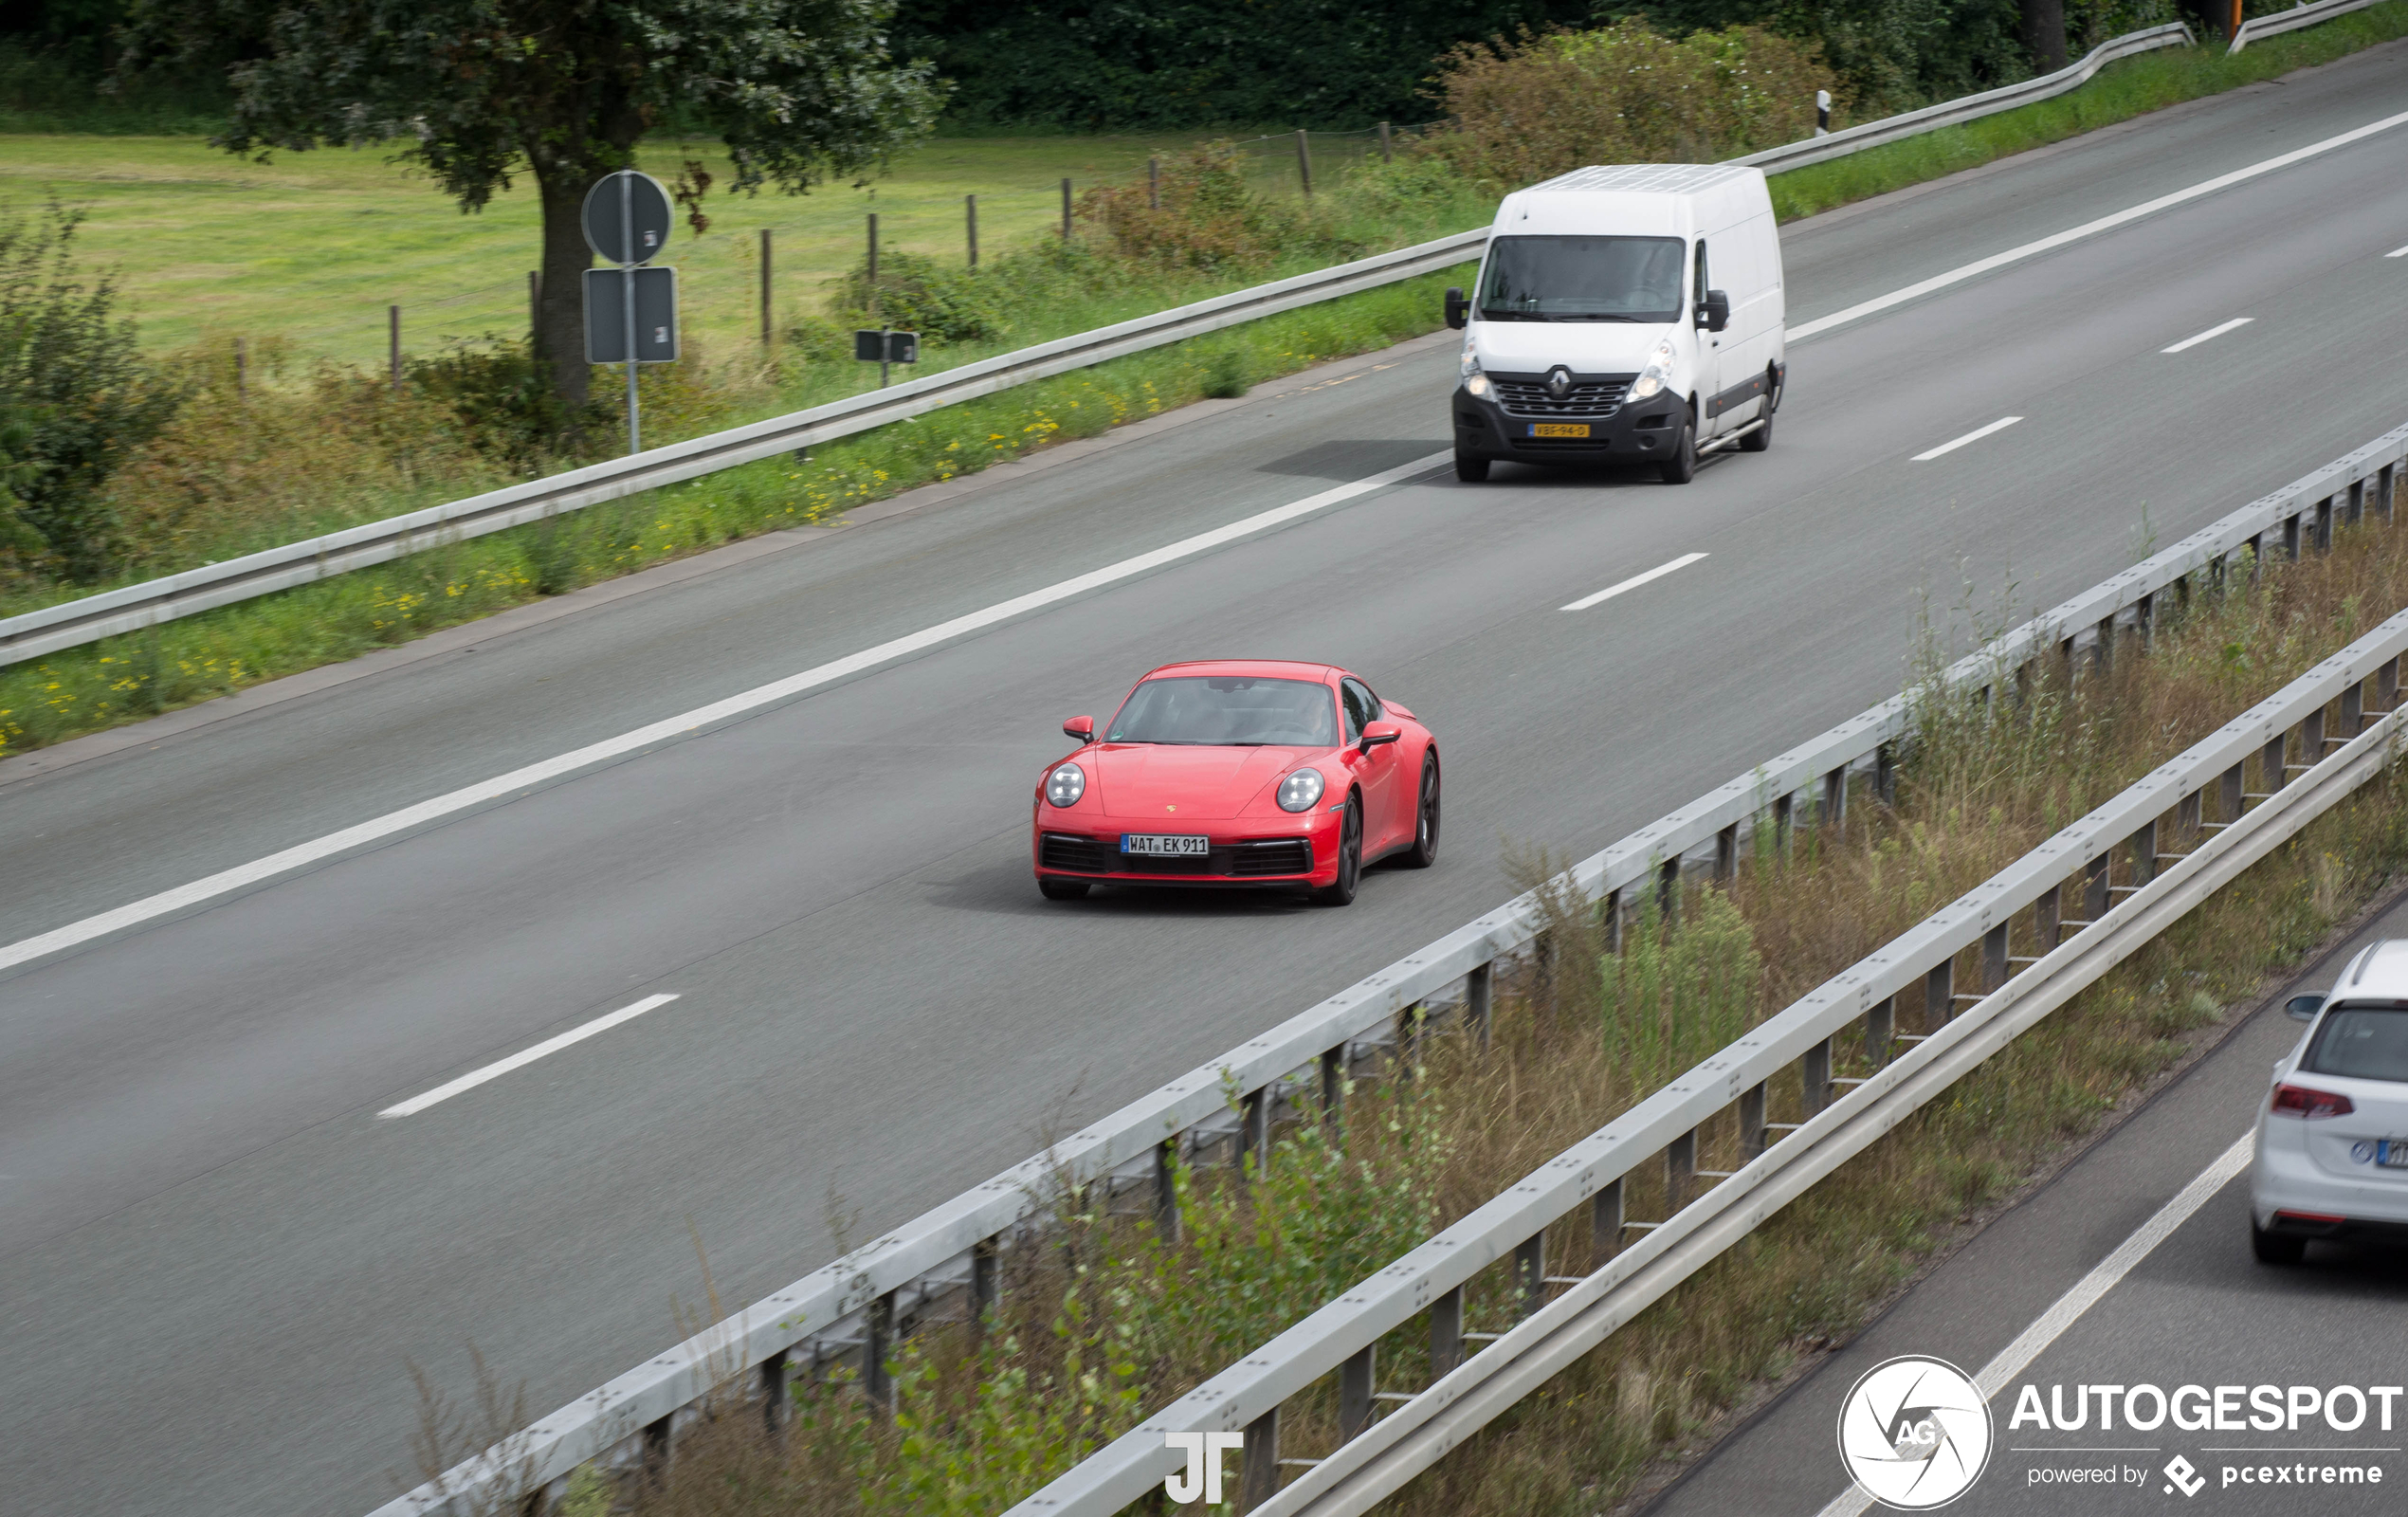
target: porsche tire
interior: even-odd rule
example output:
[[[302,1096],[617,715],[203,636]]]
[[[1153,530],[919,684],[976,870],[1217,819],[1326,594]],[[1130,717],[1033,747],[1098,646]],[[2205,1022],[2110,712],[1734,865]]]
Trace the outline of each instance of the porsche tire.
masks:
[[[1416,815],[1416,829],[1414,842],[1403,857],[1404,864],[1410,868],[1426,868],[1434,863],[1440,829],[1440,772],[1435,753],[1425,754]]]
[[[1037,882],[1041,893],[1046,899],[1053,901],[1069,901],[1083,899],[1088,895],[1091,886],[1088,882],[1040,877]]]
[[[1360,877],[1363,832],[1363,818],[1359,795],[1350,795],[1342,819],[1336,878],[1332,885],[1313,890],[1311,897],[1315,904],[1325,906],[1345,906],[1355,899]]]

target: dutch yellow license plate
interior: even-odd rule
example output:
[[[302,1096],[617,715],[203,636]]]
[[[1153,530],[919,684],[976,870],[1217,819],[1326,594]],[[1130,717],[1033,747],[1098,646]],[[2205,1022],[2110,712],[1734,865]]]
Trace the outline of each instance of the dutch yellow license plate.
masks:
[[[1530,435],[1535,438],[1588,438],[1592,432],[1588,424],[1535,423],[1530,426]]]

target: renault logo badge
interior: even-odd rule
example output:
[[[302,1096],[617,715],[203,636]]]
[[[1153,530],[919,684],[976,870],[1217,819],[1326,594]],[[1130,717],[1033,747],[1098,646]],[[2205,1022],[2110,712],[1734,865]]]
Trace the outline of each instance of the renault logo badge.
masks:
[[[1567,369],[1560,365],[1550,371],[1545,381],[1545,387],[1551,398],[1560,401],[1566,397],[1572,386],[1572,378]]]

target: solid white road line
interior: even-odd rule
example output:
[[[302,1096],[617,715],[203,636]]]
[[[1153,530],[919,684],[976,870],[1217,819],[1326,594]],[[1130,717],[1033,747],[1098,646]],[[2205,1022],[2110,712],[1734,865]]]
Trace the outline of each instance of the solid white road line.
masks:
[[[597,1018],[376,1113],[381,1120],[409,1116],[679,998],[676,993],[655,995]]]
[[[2224,322],[2161,350],[2164,354],[2177,354],[2223,335],[2253,321],[2253,318],[2237,318]]]
[[[858,673],[1287,523],[1429,471],[1451,461],[1450,450],[1377,473],[975,612],[709,704],[444,795],[0,948],[0,972],[224,897],[479,806],[507,797],[768,708]]]
[[[2023,420],[2021,416],[2007,416],[1913,457],[1909,461],[1918,462],[1931,461],[1966,445],[2001,430]]]
[[[1616,583],[1592,594],[1559,608],[1566,612],[1576,612],[1587,609],[1633,589],[1670,574],[1689,564],[1706,558],[1708,554],[1699,552],[1688,554],[1646,572]]]
[[[1974,1376],[1984,1397],[1997,1398],[2033,1361],[2128,1274],[2130,1270],[2251,1164],[2253,1131],[2238,1139],[2054,1303]],[[1871,1498],[1852,1484],[1847,1492],[1824,1506],[1817,1517],[1859,1517],[1871,1504]]]
[[[2408,245],[2385,254],[2385,258],[2396,258],[2408,257]]]
[[[1787,329],[1786,340],[1800,340],[2004,266],[2045,253],[2306,160],[2408,122],[2407,111],[2235,171],[2041,239],[1983,258],[1825,317]]]

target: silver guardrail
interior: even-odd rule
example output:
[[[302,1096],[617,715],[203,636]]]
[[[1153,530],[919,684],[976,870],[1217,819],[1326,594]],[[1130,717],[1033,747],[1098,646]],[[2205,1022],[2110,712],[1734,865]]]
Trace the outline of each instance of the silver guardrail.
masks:
[[[677,1415],[715,1389],[750,1375],[753,1392],[779,1405],[792,1373],[842,1359],[871,1372],[916,1313],[967,1290],[973,1305],[991,1294],[998,1242],[1041,1220],[1064,1185],[1153,1185],[1163,1145],[1225,1140],[1235,1092],[1240,1143],[1261,1142],[1296,1071],[1346,1063],[1356,1048],[1391,1044],[1413,1008],[1460,997],[1470,1015],[1486,1015],[1494,965],[1534,942],[1541,925],[1526,895],[1443,937],[899,1228],[756,1303],[544,1416],[525,1431],[379,1508],[375,1517],[467,1517],[501,1490],[555,1487],[584,1463],[635,1457],[669,1439]],[[1980,686],[2037,657],[2073,657],[2078,644],[2112,647],[2118,626],[2150,627],[2158,598],[2246,548],[2292,557],[2329,539],[2333,523],[2388,508],[2408,450],[2406,425],[2200,530],[1957,662],[1944,677],[1957,685]],[[1742,775],[1572,867],[1569,879],[1589,897],[1621,906],[1694,854],[1724,873],[1736,867],[1742,830],[1762,814],[1782,829],[1811,813],[1844,820],[1852,773],[1881,788],[1909,716],[1904,696],[1893,698]]]
[[[2242,51],[2250,42],[2312,26],[2344,13],[2366,9],[2384,0],[2318,0],[2313,4],[2298,4],[2290,10],[2247,19],[2236,28],[2227,49],[2228,56]]]
[[[1373,1384],[1371,1348],[1383,1334],[1432,1309],[1459,1325],[1464,1286],[1483,1270],[1508,1258],[1542,1280],[1545,1228],[1587,1208],[1604,1264],[1549,1302],[1526,1295],[1523,1319],[1445,1374],[1282,1488],[1243,1504],[1256,1517],[1353,1517],[1371,1508],[1973,1069],[2398,759],[2403,711],[2364,708],[2364,682],[2374,678],[2395,704],[2408,625],[2404,612],[1646,1100],[1421,1248],[1371,1277],[1097,1456],[1012,1509],[1015,1517],[1104,1517],[1185,1466],[1184,1453],[1163,1451],[1163,1431],[1248,1428],[1247,1452],[1276,1459],[1279,1401],[1354,1361],[1361,1383]],[[1695,1194],[1694,1153],[1704,1124],[1733,1106],[1741,1109],[1741,1166],[1622,1248],[1621,1181],[1662,1153],[1677,1194]],[[1899,1003],[1923,1001],[1925,1033],[1842,1095],[1830,1078],[1832,1046],[1862,1025],[1869,1048],[1890,1049]],[[1764,1123],[1766,1083],[1798,1067],[1804,1121],[1785,1134]],[[2014,973],[2010,937],[2029,911],[2038,960]],[[1978,956],[1980,996],[1955,996],[1955,968],[1964,956]],[[2250,758],[2259,759],[2269,792],[2248,810],[2242,783]],[[1274,1476],[1249,1460],[1240,1483],[1268,1488]],[[2323,719],[2335,701],[2344,703],[2339,737],[2326,737]],[[2203,821],[2201,797],[2214,792],[2221,819]],[[2083,924],[2059,916],[2078,895]]]
[[[1486,227],[1025,348],[885,389],[604,463],[0,619],[0,667],[458,541],[518,526],[876,429],[968,399],[1207,334],[1266,316],[1431,273],[1477,257],[1488,234]],[[2065,71],[1731,160],[1777,174],[2031,103],[2078,87],[2110,61],[2191,41],[2178,22],[2112,39]],[[2347,9],[2375,0],[2326,0],[2310,10]],[[2311,24],[2285,18],[2284,27]]]
[[[1730,160],[1739,165],[1760,167],[1769,174],[1810,165],[2058,96],[2079,87],[2110,63],[2163,47],[2193,45],[2195,39],[2186,25],[2177,22],[2144,29],[2106,41],[2068,67],[2050,74]],[[2376,0],[2346,0],[2352,4],[2372,4]]]

